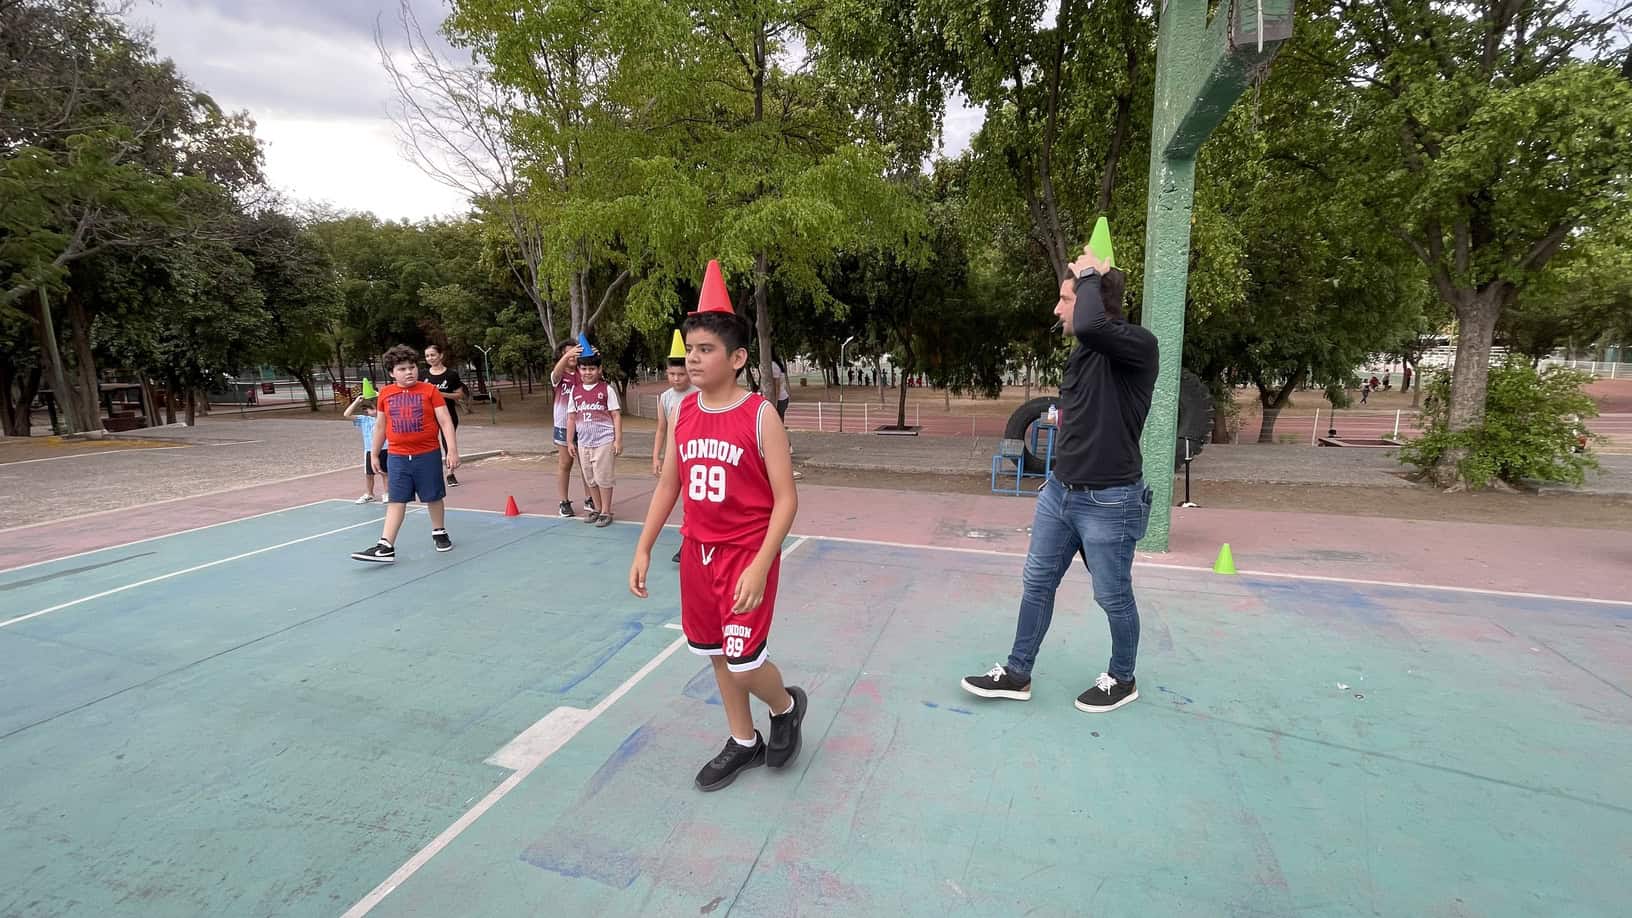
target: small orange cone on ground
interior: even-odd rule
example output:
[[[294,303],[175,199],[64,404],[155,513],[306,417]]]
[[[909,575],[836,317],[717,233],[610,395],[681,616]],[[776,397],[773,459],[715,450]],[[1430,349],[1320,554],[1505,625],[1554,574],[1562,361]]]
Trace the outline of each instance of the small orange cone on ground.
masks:
[[[1229,543],[1224,543],[1219,552],[1213,568],[1214,573],[1224,575],[1236,575],[1237,571]]]
[[[513,496],[507,497],[507,503],[503,514],[508,517],[513,517],[521,515],[520,511]]]

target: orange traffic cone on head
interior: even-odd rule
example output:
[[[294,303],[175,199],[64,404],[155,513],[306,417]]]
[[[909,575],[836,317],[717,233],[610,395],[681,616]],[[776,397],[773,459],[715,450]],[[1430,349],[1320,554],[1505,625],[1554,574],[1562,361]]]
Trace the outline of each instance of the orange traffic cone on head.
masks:
[[[513,517],[521,515],[520,511],[513,496],[507,497],[507,503],[503,514],[508,517]]]

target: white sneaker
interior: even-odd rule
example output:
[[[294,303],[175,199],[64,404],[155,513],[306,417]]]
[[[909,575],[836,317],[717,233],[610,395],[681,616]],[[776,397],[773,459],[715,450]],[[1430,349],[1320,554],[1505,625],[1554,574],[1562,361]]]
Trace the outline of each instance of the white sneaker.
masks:
[[[376,498],[371,494],[364,494],[355,500],[355,504],[365,504],[375,502]]]

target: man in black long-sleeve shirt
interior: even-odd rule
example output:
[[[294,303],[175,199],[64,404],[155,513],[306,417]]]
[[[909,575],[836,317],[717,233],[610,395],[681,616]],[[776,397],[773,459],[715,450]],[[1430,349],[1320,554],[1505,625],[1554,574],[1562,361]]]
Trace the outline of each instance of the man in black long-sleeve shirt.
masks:
[[[982,697],[1030,700],[1032,667],[1052,617],[1057,586],[1075,557],[1081,555],[1092,577],[1095,600],[1105,612],[1110,626],[1112,653],[1106,670],[1076,701],[1077,708],[1090,713],[1108,712],[1138,698],[1134,674],[1140,623],[1130,577],[1136,542],[1145,535],[1153,495],[1142,479],[1141,435],[1150,407],[1158,372],[1158,344],[1151,331],[1123,320],[1121,309],[1125,284],[1122,272],[1087,250],[1071,267],[1054,311],[1078,341],[1066,364],[1059,405],[1060,420],[1053,472],[1039,495],[1023,577],[1023,589],[1014,644],[1008,660],[984,674],[963,678],[964,689]]]

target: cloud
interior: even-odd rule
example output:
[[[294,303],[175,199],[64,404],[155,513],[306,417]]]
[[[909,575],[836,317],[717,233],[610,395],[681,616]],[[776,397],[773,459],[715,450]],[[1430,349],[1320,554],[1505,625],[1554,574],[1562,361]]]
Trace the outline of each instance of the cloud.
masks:
[[[394,92],[380,62],[373,36],[377,17],[390,45],[402,46],[396,0],[283,0],[273,3],[244,0],[167,0],[131,7],[126,19],[149,29],[159,54],[173,59],[187,80],[229,110],[248,110],[266,147],[267,175],[273,185],[295,199],[326,201],[348,210],[371,210],[382,217],[417,218],[463,210],[462,198],[419,172],[402,158],[387,111]],[[449,50],[434,33],[444,14],[437,0],[412,0],[422,26],[441,51]]]

